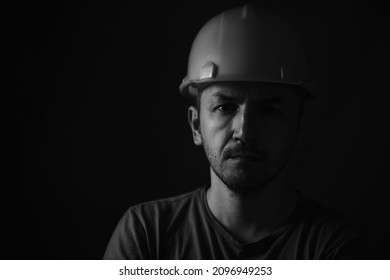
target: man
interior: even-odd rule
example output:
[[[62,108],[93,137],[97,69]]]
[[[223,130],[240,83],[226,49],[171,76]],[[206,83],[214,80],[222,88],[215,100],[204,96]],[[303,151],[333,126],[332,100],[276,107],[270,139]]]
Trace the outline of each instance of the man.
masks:
[[[180,86],[181,93],[195,101],[188,111],[188,117],[195,145],[203,147],[210,164],[211,184],[187,194],[171,198],[145,203],[131,207],[125,214],[118,225],[106,250],[104,259],[334,259],[359,257],[360,235],[354,226],[338,215],[311,201],[301,194],[288,188],[283,181],[285,167],[295,146],[301,139],[306,120],[305,103],[314,93],[308,82],[306,64],[302,47],[292,28],[275,15],[260,12],[254,6],[247,6],[226,11],[210,20],[200,31],[194,41],[189,58],[188,73]]]

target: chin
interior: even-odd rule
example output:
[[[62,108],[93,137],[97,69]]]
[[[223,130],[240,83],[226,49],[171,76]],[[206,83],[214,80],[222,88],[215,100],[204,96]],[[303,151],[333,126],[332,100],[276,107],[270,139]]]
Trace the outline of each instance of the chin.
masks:
[[[234,195],[239,196],[255,196],[261,193],[268,183],[272,180],[272,176],[269,175],[268,168],[263,164],[254,166],[252,165],[211,165],[214,172],[219,178],[226,186],[229,191]]]
[[[226,186],[233,194],[240,195],[255,195],[261,193],[266,185],[267,180],[250,180],[247,178],[244,179],[240,178],[224,178],[224,180],[222,180]]]

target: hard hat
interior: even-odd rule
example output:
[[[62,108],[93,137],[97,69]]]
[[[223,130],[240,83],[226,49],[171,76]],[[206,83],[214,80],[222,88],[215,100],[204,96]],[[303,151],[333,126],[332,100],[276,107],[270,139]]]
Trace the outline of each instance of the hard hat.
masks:
[[[245,6],[228,10],[214,17],[205,24],[198,33],[192,45],[188,62],[187,76],[183,80],[179,88],[181,93],[185,96],[196,96],[199,90],[214,82],[227,81],[262,82],[295,85],[306,89],[313,94],[313,84],[309,83],[307,64],[302,45],[297,35],[289,24],[283,21],[280,16],[267,12],[262,12],[252,5]]]

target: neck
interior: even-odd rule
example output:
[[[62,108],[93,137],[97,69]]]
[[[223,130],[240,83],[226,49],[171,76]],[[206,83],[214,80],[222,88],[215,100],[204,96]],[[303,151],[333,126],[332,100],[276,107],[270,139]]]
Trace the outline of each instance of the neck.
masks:
[[[295,192],[285,187],[283,174],[266,185],[260,192],[249,195],[242,195],[234,193],[218,178],[211,168],[211,186],[208,190],[207,195],[207,200],[210,210],[216,218],[229,232],[235,239],[243,243],[251,243],[256,241],[267,235],[282,225],[288,218],[292,212],[296,204],[298,196]]]

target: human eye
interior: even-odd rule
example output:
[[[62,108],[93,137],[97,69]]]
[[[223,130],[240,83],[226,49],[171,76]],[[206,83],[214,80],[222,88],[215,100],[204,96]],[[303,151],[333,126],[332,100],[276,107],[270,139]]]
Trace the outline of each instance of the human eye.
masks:
[[[215,107],[214,110],[215,111],[226,114],[235,112],[237,109],[237,105],[231,103],[227,103],[225,104],[221,104]]]
[[[277,113],[279,110],[276,108],[271,106],[267,106],[265,109],[266,113],[273,114],[273,113]]]
[[[262,114],[268,116],[277,115],[281,113],[281,110],[275,106],[267,105],[269,106],[264,106],[261,111]]]

